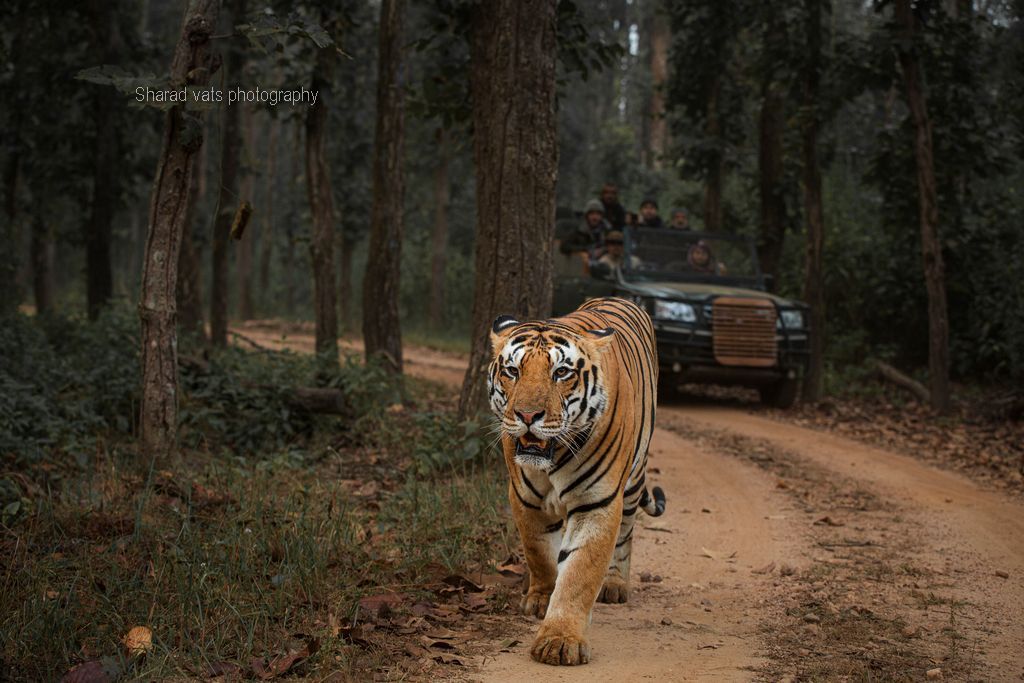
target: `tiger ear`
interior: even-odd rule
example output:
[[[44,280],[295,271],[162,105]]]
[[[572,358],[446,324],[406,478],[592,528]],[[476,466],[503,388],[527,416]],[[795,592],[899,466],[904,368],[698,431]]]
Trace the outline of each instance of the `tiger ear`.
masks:
[[[501,315],[496,318],[492,324],[490,336],[492,348],[493,352],[497,353],[512,329],[521,323],[510,315]]]
[[[615,339],[615,330],[611,328],[587,330],[584,337],[588,340],[594,349],[603,350]]]

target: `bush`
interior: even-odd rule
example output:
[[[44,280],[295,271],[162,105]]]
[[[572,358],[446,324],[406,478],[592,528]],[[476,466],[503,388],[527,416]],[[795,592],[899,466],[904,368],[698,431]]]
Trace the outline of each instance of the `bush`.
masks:
[[[93,323],[77,318],[34,318],[16,314],[0,323],[0,454],[13,454],[16,459],[36,459],[61,452],[74,454],[94,452],[97,439],[129,437],[136,424],[140,393],[138,320],[129,308],[112,308]],[[379,418],[381,406],[401,400],[395,383],[383,367],[351,357],[325,374],[314,357],[287,352],[253,352],[232,348],[207,353],[189,340],[183,340],[179,409],[180,440],[186,448],[206,447],[244,453],[269,453],[284,448],[303,448],[315,432],[316,420],[328,420],[294,408],[288,401],[288,388],[299,386],[332,386],[341,389],[351,410],[345,421],[356,425]]]
[[[4,361],[0,368],[0,453],[13,453],[20,459],[37,459],[53,449],[83,450],[89,441],[106,432],[131,433],[138,392],[138,350],[137,323],[125,311],[111,310],[91,325],[79,320],[63,318],[32,319],[23,315],[11,316],[0,322],[0,356]]]

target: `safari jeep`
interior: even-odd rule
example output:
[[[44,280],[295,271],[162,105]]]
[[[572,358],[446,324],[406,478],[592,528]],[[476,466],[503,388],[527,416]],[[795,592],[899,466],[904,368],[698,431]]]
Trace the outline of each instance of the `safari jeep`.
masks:
[[[788,409],[796,400],[800,378],[808,361],[809,337],[807,305],[767,293],[752,240],[744,237],[661,228],[632,228],[625,233],[625,252],[618,267],[589,262],[583,254],[555,254],[554,314],[569,313],[590,297],[616,296],[630,299],[648,310],[656,332],[662,390],[670,392],[683,383],[707,383],[751,386],[758,389],[763,403]]]

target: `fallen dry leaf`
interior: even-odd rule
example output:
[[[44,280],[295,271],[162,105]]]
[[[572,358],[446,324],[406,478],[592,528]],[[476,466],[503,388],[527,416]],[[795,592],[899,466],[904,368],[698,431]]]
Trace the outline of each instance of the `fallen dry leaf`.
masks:
[[[702,547],[701,550],[701,554],[705,557],[713,559],[719,559],[719,553],[716,551],[712,551]]]
[[[372,643],[367,639],[368,629],[363,625],[356,625],[358,626],[340,627],[338,633],[342,640],[361,647],[367,647]]]
[[[768,564],[756,569],[752,569],[752,573],[762,575],[769,574],[774,570],[776,565],[774,561],[773,561]]]
[[[60,683],[112,683],[120,677],[122,673],[121,665],[117,658],[111,657],[86,661],[72,668],[60,679]]]
[[[508,639],[503,641],[500,647],[500,652],[510,652],[511,648],[515,647],[521,643],[521,641],[514,639]]]
[[[428,648],[443,649],[450,650],[456,648],[453,644],[444,639],[437,639],[426,636],[420,636],[419,641],[422,645]]]
[[[142,655],[151,650],[153,646],[152,639],[152,632],[148,627],[142,626],[136,626],[129,630],[122,640],[130,656]]]
[[[364,617],[382,619],[386,619],[397,606],[402,603],[405,596],[400,594],[387,593],[362,597],[359,601],[359,607]]]
[[[474,592],[481,592],[484,590],[483,586],[463,575],[459,574],[455,574],[446,577],[441,581],[445,584],[454,588]]]
[[[256,676],[264,680],[272,679],[289,671],[294,665],[307,658],[317,651],[320,643],[315,639],[303,636],[304,640],[301,645],[291,648],[284,654],[269,659],[265,657],[251,659],[251,669]]]

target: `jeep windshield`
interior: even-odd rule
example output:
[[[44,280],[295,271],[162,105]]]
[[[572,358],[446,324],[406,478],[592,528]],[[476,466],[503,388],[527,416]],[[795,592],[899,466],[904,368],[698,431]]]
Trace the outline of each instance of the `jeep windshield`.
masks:
[[[660,228],[631,228],[626,237],[626,257],[623,261],[622,276],[625,281],[649,282],[658,281],[718,282],[723,284],[762,287],[762,281],[756,254],[752,240],[738,236]]]

